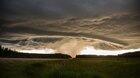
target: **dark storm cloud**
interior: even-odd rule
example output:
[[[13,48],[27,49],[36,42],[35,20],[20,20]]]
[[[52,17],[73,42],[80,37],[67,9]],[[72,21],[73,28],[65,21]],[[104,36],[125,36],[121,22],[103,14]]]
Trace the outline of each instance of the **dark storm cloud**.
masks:
[[[134,1],[133,6],[134,6],[133,9],[139,13],[140,13],[140,0],[136,0],[138,1]]]
[[[31,17],[35,16],[40,17],[52,17],[50,18],[65,16],[88,16],[100,14],[104,14],[109,13],[121,11],[134,11],[134,10],[138,11],[139,9],[139,5],[140,1],[138,0],[2,0],[0,1],[1,7],[1,16],[2,14],[8,17],[24,16]]]
[[[140,36],[139,29],[140,21],[139,17],[140,17],[139,13],[140,9],[140,0],[0,0],[0,45],[12,46],[14,48],[18,48],[22,49],[29,48],[43,48],[47,46],[47,48],[57,49],[63,52],[69,51],[69,49],[71,53],[78,51],[79,47],[88,46],[86,45],[92,45],[98,48],[103,49],[118,49],[122,48],[126,49],[133,48],[138,48],[140,47],[139,34]],[[65,38],[63,39],[55,39],[59,37],[59,36]],[[45,34],[45,38],[40,37]],[[62,18],[57,20],[54,18]],[[96,43],[94,39],[98,39]],[[47,20],[49,19],[54,19],[56,20]],[[52,42],[50,44],[46,43],[48,42]],[[52,36],[54,38],[48,38]],[[80,18],[75,18],[77,17],[82,17]],[[35,41],[40,41],[39,43]],[[87,43],[88,40],[88,44]]]

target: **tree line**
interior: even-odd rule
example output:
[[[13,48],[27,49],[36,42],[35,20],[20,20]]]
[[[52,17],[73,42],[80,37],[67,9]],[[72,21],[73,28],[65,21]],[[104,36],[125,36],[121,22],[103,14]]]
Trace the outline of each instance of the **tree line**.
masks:
[[[40,54],[26,53],[21,53],[17,51],[12,50],[7,48],[5,48],[1,46],[0,47],[0,57],[3,58],[58,58],[67,59],[72,57],[70,55],[58,53],[54,54]]]
[[[72,57],[70,55],[58,53],[54,54],[40,54],[26,53],[21,53],[17,51],[12,50],[7,48],[5,48],[0,45],[0,58],[58,58],[67,59]],[[135,57],[133,58],[137,57],[140,57],[140,51],[135,51],[137,52],[130,52],[122,54],[116,55],[118,56],[104,56],[90,55],[76,55],[76,58],[107,58],[120,57],[118,58],[123,57]]]

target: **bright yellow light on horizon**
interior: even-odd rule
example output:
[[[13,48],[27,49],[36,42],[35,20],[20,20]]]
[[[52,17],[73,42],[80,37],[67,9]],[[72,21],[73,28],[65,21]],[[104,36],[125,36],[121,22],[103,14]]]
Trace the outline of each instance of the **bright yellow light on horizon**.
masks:
[[[20,52],[26,53],[30,53],[43,54],[54,54],[55,52],[55,50],[51,49],[36,49],[32,50],[20,50]]]
[[[92,46],[88,46],[84,48],[82,48],[84,49],[80,51],[79,54],[78,53],[75,53],[75,55],[79,55],[80,54],[81,55],[106,55],[104,56],[109,55],[116,55],[130,52],[140,51],[140,47],[139,49],[135,49],[121,50],[113,50],[115,51],[111,50],[113,51],[109,50],[106,50],[96,49]],[[47,49],[41,49],[27,50],[20,50],[20,52],[26,53],[30,53],[43,54],[50,54],[59,53],[71,55],[71,54],[68,53],[70,52],[57,52],[56,50],[45,48]],[[74,56],[73,56],[71,57],[76,57]]]
[[[85,47],[82,51],[81,49],[80,55],[116,55],[130,52],[140,51],[140,47],[139,49],[135,49],[121,50],[113,50],[115,51],[107,50],[95,49],[95,48],[91,46],[89,46]]]

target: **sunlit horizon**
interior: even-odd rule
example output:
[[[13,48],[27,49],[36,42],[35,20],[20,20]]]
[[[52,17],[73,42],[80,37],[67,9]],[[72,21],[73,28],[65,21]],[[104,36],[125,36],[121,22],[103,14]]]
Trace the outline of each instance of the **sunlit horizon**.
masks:
[[[44,49],[39,49],[27,50],[19,50],[19,52],[28,53],[43,54],[54,54],[55,52],[55,50],[51,49],[46,49],[48,48]]]
[[[85,47],[78,53],[75,55],[101,55],[105,56],[110,55],[117,55],[125,53],[133,52],[138,51],[140,51],[140,48],[136,49],[121,50],[108,50],[96,49],[92,46],[87,46]],[[52,54],[59,53],[71,55],[72,54],[70,54],[67,52],[57,52],[57,51],[53,49],[49,49],[48,48],[44,49],[40,49],[26,50],[19,50],[19,52],[25,53],[29,53],[42,54]],[[74,57],[76,56],[71,56]]]
[[[91,46],[89,46],[85,47],[80,53],[82,53],[79,55],[105,55],[103,56],[110,55],[116,55],[126,53],[138,51],[140,51],[140,48],[136,49],[120,50],[107,50],[95,49],[95,48]]]

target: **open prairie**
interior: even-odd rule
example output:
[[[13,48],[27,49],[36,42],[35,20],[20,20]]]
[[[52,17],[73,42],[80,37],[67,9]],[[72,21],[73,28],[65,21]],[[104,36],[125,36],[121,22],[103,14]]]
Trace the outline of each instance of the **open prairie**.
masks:
[[[140,76],[139,74],[140,70],[140,58],[95,58],[93,59],[68,59],[62,60],[64,59],[58,60],[50,60],[32,59],[0,59],[0,77],[3,78],[139,78]]]

